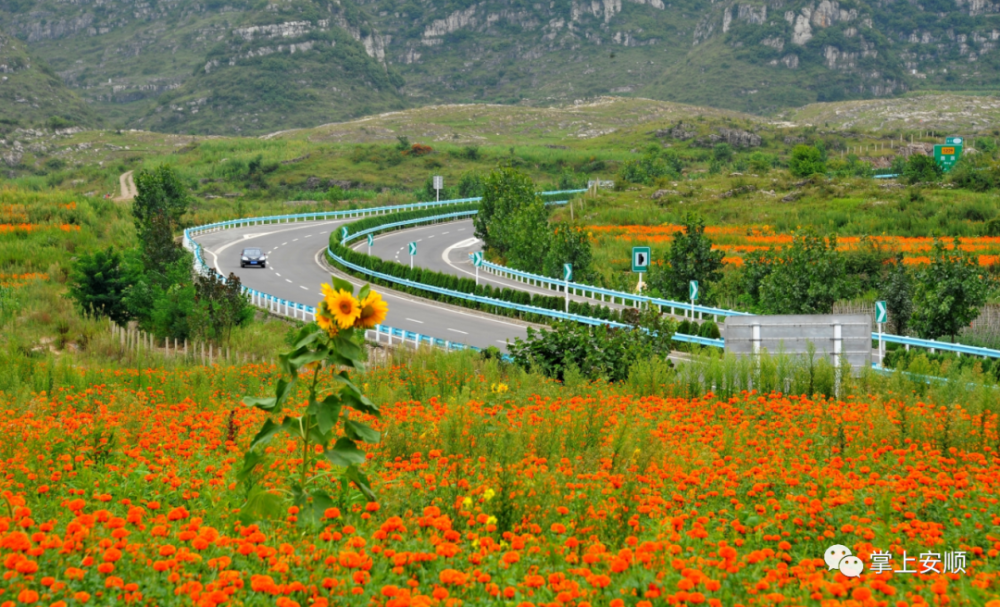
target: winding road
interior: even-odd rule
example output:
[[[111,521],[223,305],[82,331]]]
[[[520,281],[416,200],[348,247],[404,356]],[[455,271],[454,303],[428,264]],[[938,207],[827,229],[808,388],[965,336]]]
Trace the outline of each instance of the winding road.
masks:
[[[323,256],[330,233],[351,220],[347,220],[261,225],[201,234],[195,238],[202,246],[205,261],[224,275],[234,272],[245,286],[288,300],[313,305],[321,298],[320,285],[330,281],[331,270]],[[383,295],[389,304],[389,314],[385,324],[412,332],[479,347],[495,346],[504,351],[508,339],[512,342],[515,337],[525,338],[528,324],[396,292],[382,290]],[[240,268],[240,252],[247,247],[261,248],[267,255],[267,268]],[[415,228],[404,232],[393,232],[376,238],[373,254],[396,241],[391,237],[403,237],[408,242],[424,228]],[[436,224],[431,227],[449,231],[447,226],[456,226],[454,234],[467,238],[471,237],[471,221],[462,233],[458,222],[450,224]],[[364,281],[346,277],[352,284],[361,285]],[[364,239],[359,246],[366,246]]]

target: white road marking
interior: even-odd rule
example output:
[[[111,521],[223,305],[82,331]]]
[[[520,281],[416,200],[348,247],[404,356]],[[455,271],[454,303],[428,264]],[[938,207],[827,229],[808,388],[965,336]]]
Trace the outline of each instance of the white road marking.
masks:
[[[446,235],[450,233],[451,232],[443,232],[442,235]]]
[[[505,340],[495,340],[499,343],[506,345],[507,343],[507,341]]]
[[[465,228],[461,228],[456,231],[465,231]]]
[[[419,324],[424,324],[424,322],[410,318],[408,318],[404,319],[413,322],[415,322]]]
[[[297,238],[295,240],[294,238],[292,242],[296,242],[300,239]]]
[[[301,288],[304,290],[308,290],[308,287],[300,285],[300,289]]]
[[[448,328],[447,330],[465,335],[468,335],[468,332],[463,331],[451,328]]]
[[[302,238],[308,238],[312,236],[313,235],[307,235]]]
[[[284,246],[288,244],[288,242],[285,242],[280,246]]]
[[[431,235],[427,237],[429,239],[434,237],[434,235]]]
[[[290,279],[286,279],[286,282],[291,283],[292,281]]]
[[[281,276],[280,273],[276,273],[276,276],[280,277]]]

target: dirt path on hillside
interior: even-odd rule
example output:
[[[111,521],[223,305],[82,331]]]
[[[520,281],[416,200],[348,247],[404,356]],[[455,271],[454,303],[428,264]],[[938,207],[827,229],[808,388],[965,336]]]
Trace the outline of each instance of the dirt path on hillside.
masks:
[[[114,199],[117,201],[123,202],[132,200],[136,197],[137,193],[136,187],[133,178],[133,171],[129,171],[122,174],[119,179],[120,183],[120,196]]]

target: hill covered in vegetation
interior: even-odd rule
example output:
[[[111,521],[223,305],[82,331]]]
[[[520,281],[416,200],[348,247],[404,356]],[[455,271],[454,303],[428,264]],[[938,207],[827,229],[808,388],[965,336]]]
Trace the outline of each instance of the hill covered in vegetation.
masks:
[[[917,90],[994,91],[1000,83],[1000,27],[996,24],[1000,3],[990,0],[872,1],[797,0],[702,2],[695,0],[611,0],[587,5],[565,1],[537,4],[516,0],[488,0],[473,3],[432,0],[370,2],[309,0],[134,4],[118,0],[94,4],[0,0],[0,21],[104,116],[118,126],[188,133],[253,134],[331,122],[387,110],[445,102],[558,104],[610,94],[685,102],[763,114],[816,102],[890,97]]]

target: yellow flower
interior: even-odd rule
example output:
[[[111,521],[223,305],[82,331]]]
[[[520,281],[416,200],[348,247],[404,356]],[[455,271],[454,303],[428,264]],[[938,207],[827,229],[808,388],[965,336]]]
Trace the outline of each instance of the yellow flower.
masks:
[[[329,314],[325,302],[320,302],[318,313],[316,316],[316,321],[319,327],[332,337],[338,333],[338,329],[336,324]]]
[[[388,311],[388,306],[378,293],[371,291],[360,304],[360,314],[357,321],[360,326],[366,328],[372,328],[384,322]]]
[[[487,525],[493,525],[497,523],[497,518],[494,516],[489,516],[487,520]]]
[[[470,497],[466,497],[462,502],[462,504],[463,508],[467,509],[471,508],[473,502],[471,498]]]
[[[350,329],[354,324],[355,320],[359,317],[361,310],[359,303],[349,291],[342,290],[324,289],[326,307],[333,319],[341,329]]]
[[[486,501],[490,501],[495,495],[495,493],[493,489],[487,488],[484,493],[484,498]]]

